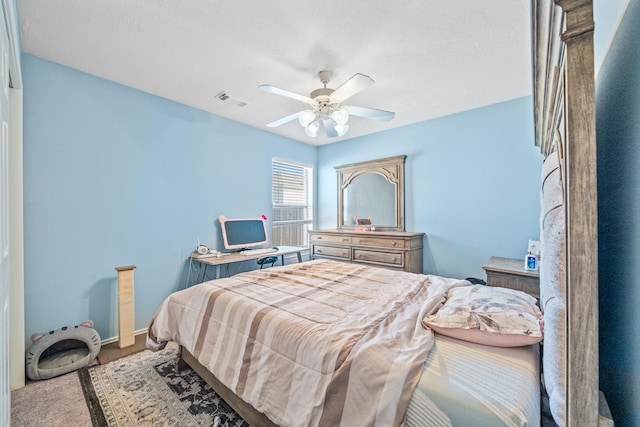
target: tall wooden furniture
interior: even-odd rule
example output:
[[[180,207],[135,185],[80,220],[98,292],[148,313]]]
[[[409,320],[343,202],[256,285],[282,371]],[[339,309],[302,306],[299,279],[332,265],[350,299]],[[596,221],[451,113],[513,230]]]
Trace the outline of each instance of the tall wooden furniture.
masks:
[[[423,239],[424,233],[395,231],[356,232],[342,229],[344,230],[324,230],[310,231],[311,255],[313,259],[325,258],[354,263],[367,264],[380,267],[416,273],[423,273]]]
[[[354,263],[366,264],[391,269],[423,274],[423,232],[404,232],[404,174],[405,154],[397,156],[354,163],[334,167],[337,174],[337,228],[332,230],[316,230],[308,232],[311,248],[310,257],[314,259],[325,258]]]

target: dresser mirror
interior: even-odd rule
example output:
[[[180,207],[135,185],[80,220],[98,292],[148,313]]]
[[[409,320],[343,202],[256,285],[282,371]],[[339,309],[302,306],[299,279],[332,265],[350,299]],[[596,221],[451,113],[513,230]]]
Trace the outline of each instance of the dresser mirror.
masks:
[[[335,167],[338,180],[338,229],[354,229],[358,226],[375,227],[375,230],[384,231],[404,231],[404,171],[405,155],[398,156],[339,166]]]

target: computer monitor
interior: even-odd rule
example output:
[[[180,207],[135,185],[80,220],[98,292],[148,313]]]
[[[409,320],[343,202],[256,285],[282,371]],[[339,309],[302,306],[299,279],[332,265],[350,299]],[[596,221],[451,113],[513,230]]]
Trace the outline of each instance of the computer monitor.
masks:
[[[228,250],[242,250],[255,247],[268,245],[269,242],[265,219],[261,218],[227,218],[223,215],[219,215],[219,219],[221,227],[224,247]]]

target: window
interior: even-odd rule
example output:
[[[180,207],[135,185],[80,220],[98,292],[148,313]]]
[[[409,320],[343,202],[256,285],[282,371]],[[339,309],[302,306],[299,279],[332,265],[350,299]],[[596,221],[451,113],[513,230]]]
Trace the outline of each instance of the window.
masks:
[[[313,170],[312,166],[279,159],[272,159],[272,186],[273,224],[272,237],[274,245],[291,246],[307,246],[308,238],[308,231],[313,221]]]

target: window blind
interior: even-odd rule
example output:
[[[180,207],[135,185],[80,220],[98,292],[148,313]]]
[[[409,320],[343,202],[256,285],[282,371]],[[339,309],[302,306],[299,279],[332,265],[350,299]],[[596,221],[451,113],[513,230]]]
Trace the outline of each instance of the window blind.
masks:
[[[285,245],[306,245],[307,239],[307,231],[313,220],[313,168],[310,166],[277,159],[273,159],[272,164],[272,177],[273,233],[272,233],[274,244]]]

